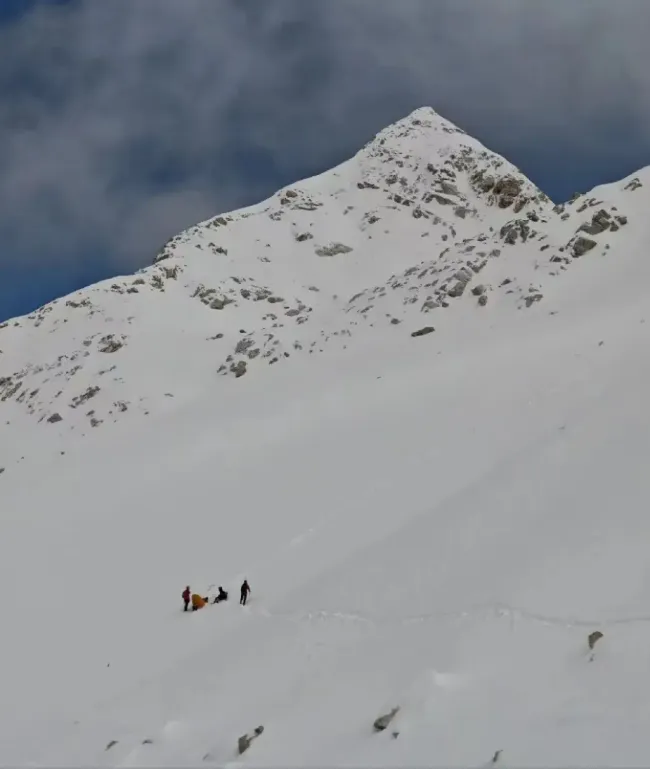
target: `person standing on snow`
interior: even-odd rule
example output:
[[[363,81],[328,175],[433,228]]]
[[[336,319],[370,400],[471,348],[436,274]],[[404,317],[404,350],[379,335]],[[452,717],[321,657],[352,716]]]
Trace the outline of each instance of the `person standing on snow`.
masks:
[[[250,587],[246,579],[245,579],[241,586],[240,591],[240,605],[245,605],[247,600],[248,595],[251,591],[250,592]]]
[[[184,611],[188,611],[189,604],[191,599],[191,594],[190,587],[188,584],[182,594],[182,598],[184,602]]]

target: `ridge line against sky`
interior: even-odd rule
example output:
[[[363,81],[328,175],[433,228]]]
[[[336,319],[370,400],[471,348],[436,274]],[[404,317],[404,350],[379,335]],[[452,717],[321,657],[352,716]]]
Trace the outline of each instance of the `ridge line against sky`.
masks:
[[[616,180],[650,163],[650,52],[645,39],[650,23],[650,3],[640,0],[615,5],[603,0],[573,0],[569,3],[453,0],[340,0],[307,8],[303,0],[277,0],[268,6],[253,0],[114,0],[110,2],[6,0],[0,13],[2,56],[0,115],[0,320],[30,311],[49,300],[95,281],[146,266],[167,238],[209,216],[261,200],[288,183],[325,170],[355,154],[378,130],[427,104],[515,164],[556,202],[601,183]]]

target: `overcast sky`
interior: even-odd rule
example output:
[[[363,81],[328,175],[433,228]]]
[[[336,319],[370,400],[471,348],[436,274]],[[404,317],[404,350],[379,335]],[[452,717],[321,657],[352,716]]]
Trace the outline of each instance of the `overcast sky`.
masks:
[[[23,312],[88,283],[149,264],[162,243],[179,230],[213,214],[262,199],[284,184],[323,170],[352,155],[380,129],[419,106],[428,105],[511,160],[556,201],[650,164],[650,2],[644,0],[349,0],[96,0],[90,2],[0,0],[0,319]]]

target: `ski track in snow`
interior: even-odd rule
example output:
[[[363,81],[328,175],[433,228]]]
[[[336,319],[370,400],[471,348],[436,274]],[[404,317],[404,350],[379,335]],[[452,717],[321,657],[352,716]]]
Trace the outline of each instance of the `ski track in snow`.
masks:
[[[359,613],[323,611],[316,610],[300,614],[282,613],[260,610],[256,611],[257,615],[274,619],[280,618],[292,621],[305,621],[336,620],[358,622],[376,625],[408,624],[443,620],[451,618],[469,618],[490,617],[525,620],[546,625],[570,628],[581,627],[597,629],[603,627],[644,623],[650,622],[650,615],[627,617],[592,618],[558,617],[536,613],[522,608],[497,603],[492,605],[476,607],[455,611],[442,611],[411,615],[384,617]]]

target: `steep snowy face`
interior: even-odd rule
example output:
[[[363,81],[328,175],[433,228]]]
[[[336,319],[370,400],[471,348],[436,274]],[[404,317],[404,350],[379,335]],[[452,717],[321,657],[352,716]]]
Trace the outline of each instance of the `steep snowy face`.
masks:
[[[223,377],[259,376],[264,368],[294,357],[350,348],[360,355],[365,340],[447,330],[467,306],[478,329],[495,301],[529,309],[544,297],[544,282],[560,275],[572,261],[599,244],[592,254],[609,249],[615,231],[626,225],[623,200],[639,188],[634,180],[607,191],[606,213],[596,203],[598,195],[558,208],[511,164],[429,109],[422,108],[383,130],[353,157],[324,174],[297,182],[256,205],[209,219],[175,236],[161,249],[151,266],[136,273],[100,283],[46,305],[29,316],[14,319],[0,327],[0,401],[6,438],[0,442],[0,468],[23,450],[18,446],[32,423],[39,425],[40,446],[71,430],[81,434],[110,423],[176,408]]]

